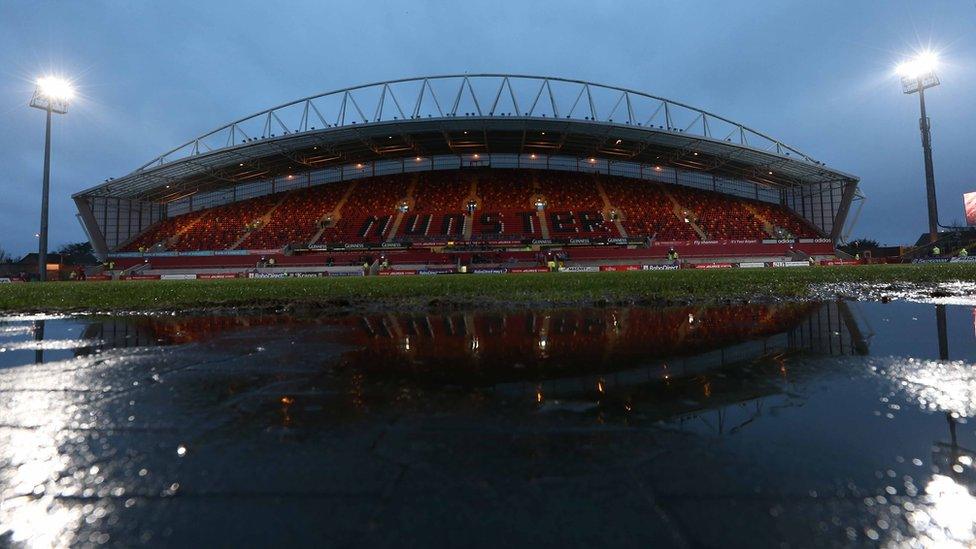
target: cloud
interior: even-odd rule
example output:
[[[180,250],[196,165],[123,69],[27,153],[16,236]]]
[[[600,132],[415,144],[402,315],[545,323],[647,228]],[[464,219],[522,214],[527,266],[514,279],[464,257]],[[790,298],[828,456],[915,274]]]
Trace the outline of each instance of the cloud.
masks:
[[[685,2],[441,2],[291,2],[284,7],[263,2],[3,2],[0,9],[5,31],[0,38],[0,66],[6,83],[0,86],[0,137],[3,246],[18,253],[33,248],[43,139],[42,115],[26,107],[33,74],[50,68],[77,75],[83,97],[55,127],[52,242],[83,240],[69,194],[127,172],[187,139],[231,120],[298,97],[355,84],[398,77],[455,72],[521,72],[581,78],[640,89],[714,111],[772,135],[834,166],[862,177],[862,189],[869,198],[856,233],[892,243],[913,241],[925,228],[916,103],[901,94],[887,70],[919,34],[937,28],[957,64],[931,96],[936,172],[944,221],[962,217],[960,194],[976,188],[968,165],[968,139],[976,123],[969,91],[973,89],[971,18],[959,17],[958,6],[946,1],[882,5],[833,0],[811,3],[766,0],[743,3]],[[890,223],[892,211],[899,211],[899,224]]]

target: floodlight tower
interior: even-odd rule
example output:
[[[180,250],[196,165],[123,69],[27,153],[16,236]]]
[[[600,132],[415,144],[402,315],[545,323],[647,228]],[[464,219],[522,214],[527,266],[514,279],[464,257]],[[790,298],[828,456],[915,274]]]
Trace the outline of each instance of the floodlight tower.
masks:
[[[900,64],[897,68],[897,72],[901,79],[903,93],[908,94],[918,93],[920,102],[920,127],[925,170],[930,242],[935,242],[938,238],[938,214],[931,146],[930,123],[926,113],[925,96],[925,89],[940,85],[940,81],[935,71],[938,64],[938,56],[931,52],[922,52],[915,57]]]
[[[46,281],[47,277],[48,219],[50,180],[51,124],[53,113],[63,114],[67,112],[68,101],[73,97],[73,91],[69,82],[63,79],[54,77],[44,77],[37,80],[36,87],[30,102],[30,106],[46,111],[46,127],[40,228],[39,237],[38,273],[40,282]]]

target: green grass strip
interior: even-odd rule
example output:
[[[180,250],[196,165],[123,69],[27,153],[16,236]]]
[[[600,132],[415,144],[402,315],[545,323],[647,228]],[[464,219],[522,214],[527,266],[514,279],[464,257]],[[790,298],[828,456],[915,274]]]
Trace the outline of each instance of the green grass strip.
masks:
[[[954,281],[976,281],[976,265],[960,264],[902,265],[760,269],[733,269],[627,272],[484,275],[451,275],[392,277],[346,277],[169,281],[63,282],[0,285],[0,311],[137,311],[239,306],[307,305],[400,308],[436,305],[467,307],[514,304],[525,305],[613,302],[709,302],[732,299],[777,298],[802,298],[810,295],[814,286],[833,283],[885,284],[889,283],[926,284]]]

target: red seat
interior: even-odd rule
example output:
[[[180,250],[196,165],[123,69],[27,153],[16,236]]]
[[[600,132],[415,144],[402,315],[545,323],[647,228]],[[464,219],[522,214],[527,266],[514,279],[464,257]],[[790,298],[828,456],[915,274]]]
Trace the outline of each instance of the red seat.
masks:
[[[616,209],[622,217],[621,225],[630,237],[645,238],[654,236],[659,241],[692,241],[700,238],[689,221],[694,221],[710,240],[756,240],[775,235],[816,238],[818,231],[782,205],[677,185],[598,174],[488,168],[399,174],[290,190],[178,216],[160,222],[125,246],[127,252],[164,243],[173,251],[225,250],[241,240],[240,249],[277,249],[291,243],[307,243],[321,231],[320,243],[380,242],[393,239],[432,242],[458,239],[466,229],[474,240],[541,238],[543,218],[553,239],[620,237],[616,223],[605,217],[608,206]],[[324,216],[339,209],[335,224],[322,230]],[[467,207],[474,187],[477,206],[472,216]],[[395,223],[404,200],[409,203],[399,225]],[[351,185],[356,185],[345,203],[339,204]],[[536,206],[537,198],[545,202],[541,213]],[[605,190],[605,198],[599,191],[598,182]]]

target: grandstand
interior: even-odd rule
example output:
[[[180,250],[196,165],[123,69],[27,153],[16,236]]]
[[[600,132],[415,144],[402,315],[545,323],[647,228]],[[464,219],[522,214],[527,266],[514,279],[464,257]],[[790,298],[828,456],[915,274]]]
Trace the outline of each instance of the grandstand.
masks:
[[[662,260],[672,248],[691,260],[831,257],[843,232],[852,203],[860,198],[857,178],[832,169],[782,142],[715,114],[636,91],[565,79],[508,75],[469,75],[416,78],[354,87],[295,101],[222,126],[154,159],[133,172],[74,195],[79,214],[98,256],[150,269],[240,269],[272,256],[280,267],[360,265],[383,254],[401,264],[454,265],[492,258],[516,263],[537,261],[541,254],[556,254],[572,263]]]

